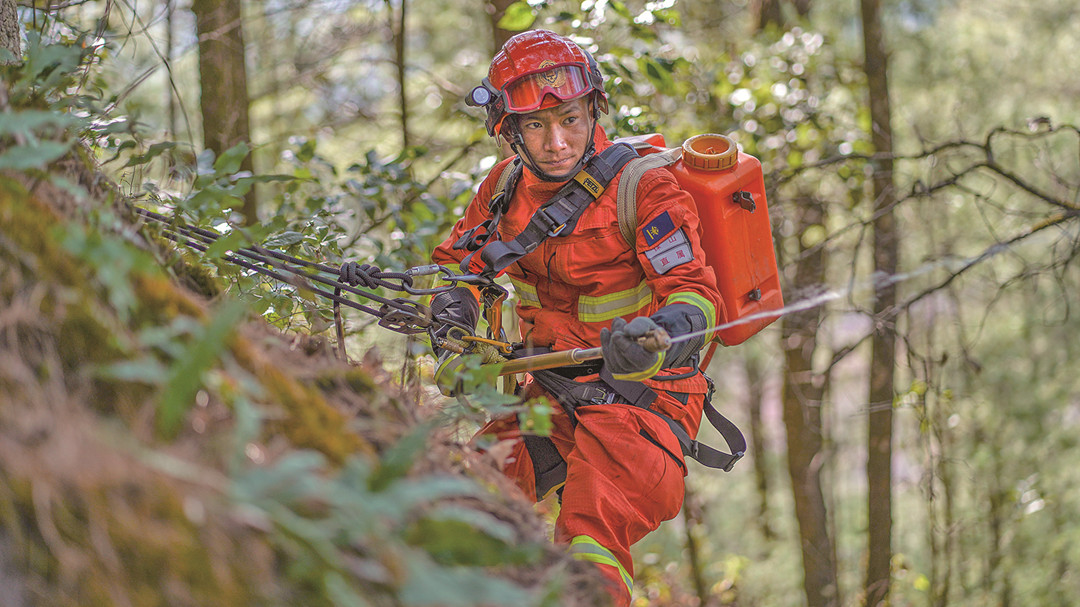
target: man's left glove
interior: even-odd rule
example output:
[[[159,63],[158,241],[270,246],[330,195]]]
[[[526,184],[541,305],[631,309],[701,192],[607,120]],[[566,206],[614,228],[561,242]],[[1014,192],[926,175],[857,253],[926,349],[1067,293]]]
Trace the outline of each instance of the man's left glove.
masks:
[[[614,379],[620,380],[639,381],[653,377],[663,366],[666,351],[650,352],[637,342],[638,338],[644,337],[651,331],[661,331],[661,327],[649,317],[636,317],[628,323],[623,318],[617,318],[612,322],[611,329],[603,328],[600,335],[603,358]]]
[[[431,298],[432,317],[436,322],[442,321],[442,325],[430,332],[432,350],[437,359],[437,364],[434,379],[442,394],[446,396],[454,396],[465,388],[461,384],[462,354],[454,349],[439,347],[439,342],[445,339],[449,346],[464,349],[469,345],[455,337],[460,331],[454,331],[455,325],[447,322],[454,323],[468,329],[471,333],[474,330],[480,314],[479,305],[471,290],[466,287],[457,287],[448,291],[438,293]]]

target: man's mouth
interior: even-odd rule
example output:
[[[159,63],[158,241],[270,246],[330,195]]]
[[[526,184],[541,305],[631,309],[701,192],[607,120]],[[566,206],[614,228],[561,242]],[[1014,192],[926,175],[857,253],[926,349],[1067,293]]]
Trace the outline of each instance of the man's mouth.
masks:
[[[566,159],[546,161],[541,164],[557,169],[562,168],[567,170],[573,166],[574,162],[574,158],[566,158]]]

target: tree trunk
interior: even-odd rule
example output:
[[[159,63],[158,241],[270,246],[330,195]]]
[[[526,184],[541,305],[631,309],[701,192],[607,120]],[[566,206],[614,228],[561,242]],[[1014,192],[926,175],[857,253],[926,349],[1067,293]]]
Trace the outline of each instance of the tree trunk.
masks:
[[[407,99],[406,76],[406,28],[407,0],[400,0],[400,9],[395,13],[393,0],[386,0],[386,4],[388,16],[388,29],[391,37],[394,50],[394,61],[398,86],[399,123],[403,150],[411,145],[411,138],[409,130],[409,115]]]
[[[492,54],[497,53],[509,38],[513,36],[516,32],[503,29],[498,27],[498,23],[505,14],[507,8],[516,0],[488,0],[485,4],[485,10],[489,16],[492,30],[493,39],[493,45]]]
[[[763,390],[764,376],[760,361],[752,357],[745,363],[748,387],[748,405],[750,424],[750,447],[758,496],[758,514],[756,518],[763,536],[767,541],[776,538],[770,523],[768,494],[769,490],[768,474],[765,459],[765,444],[763,426],[761,418],[761,409],[764,398]]]
[[[834,607],[840,604],[835,549],[828,531],[829,525],[821,478],[825,458],[821,407],[827,379],[812,370],[812,361],[821,314],[820,309],[815,308],[781,316],[781,332],[785,361],[782,395],[783,417],[787,435],[787,458],[798,525],[804,572],[804,589],[809,607]],[[824,246],[808,250],[801,246],[792,285],[823,285],[825,278],[825,259]],[[825,225],[825,208],[821,201],[806,199],[792,205],[799,232],[812,226]]]
[[[868,552],[865,587],[866,605],[875,606],[885,603],[889,592],[891,564],[891,488],[892,420],[896,350],[895,326],[885,319],[893,319],[896,297],[894,285],[879,285],[873,306],[876,323],[872,344],[869,397],[867,478],[868,482]],[[874,213],[873,228],[873,255],[875,276],[892,276],[896,274],[899,254],[899,243],[893,208],[895,204],[895,192],[893,183],[892,140],[886,54],[882,29],[880,0],[861,0],[861,7],[865,54],[865,70],[868,80],[872,138],[875,154],[873,162]]]
[[[204,147],[219,154],[242,142],[250,142],[249,103],[241,9],[241,2],[234,0],[192,0],[191,9],[195,16],[199,43],[199,74],[201,85],[201,105]],[[245,198],[242,212],[248,225],[258,222],[255,192],[253,188]],[[253,162],[250,154],[241,164],[241,170],[253,171]]]
[[[22,53],[21,46],[20,32],[16,7],[14,0],[0,0],[0,48],[8,50],[18,60]],[[7,63],[7,62],[0,58],[0,63]]]
[[[705,524],[701,503],[691,486],[687,485],[685,489],[683,512],[685,526],[686,544],[690,569],[691,581],[698,599],[698,607],[709,607],[710,603],[709,594],[709,585],[706,580],[705,571],[705,564],[702,557],[698,531],[703,528]]]
[[[756,31],[762,31],[771,25],[778,27],[782,27],[784,23],[783,13],[781,6],[781,0],[753,0],[751,4],[751,9],[753,12]]]
[[[167,60],[167,69],[171,70],[173,63],[175,47],[174,35],[175,17],[175,0],[167,0],[166,7],[166,40],[164,53]],[[167,95],[167,106],[168,136],[171,140],[177,138],[178,119],[177,102],[175,91],[171,85],[166,87]]]

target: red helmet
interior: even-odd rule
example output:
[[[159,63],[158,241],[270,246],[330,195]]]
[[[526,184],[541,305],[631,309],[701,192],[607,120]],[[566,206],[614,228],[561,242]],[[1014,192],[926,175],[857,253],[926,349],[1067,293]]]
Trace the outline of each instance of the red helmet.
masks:
[[[500,133],[503,120],[508,113],[529,113],[594,93],[598,110],[607,113],[607,97],[603,87],[603,78],[593,57],[589,53],[567,38],[546,30],[531,30],[512,36],[493,59],[486,79],[470,93],[466,103],[473,106],[484,106],[487,111],[486,127],[490,136]]]

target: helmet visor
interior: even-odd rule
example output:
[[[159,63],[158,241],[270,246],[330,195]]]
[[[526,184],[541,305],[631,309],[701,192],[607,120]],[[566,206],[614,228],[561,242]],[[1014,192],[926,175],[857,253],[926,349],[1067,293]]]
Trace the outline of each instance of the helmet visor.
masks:
[[[560,101],[568,101],[581,96],[592,89],[584,66],[577,64],[554,65],[545,70],[527,74],[507,84],[504,90],[507,111],[517,113],[525,113],[534,111],[540,108],[546,95],[551,94]]]

